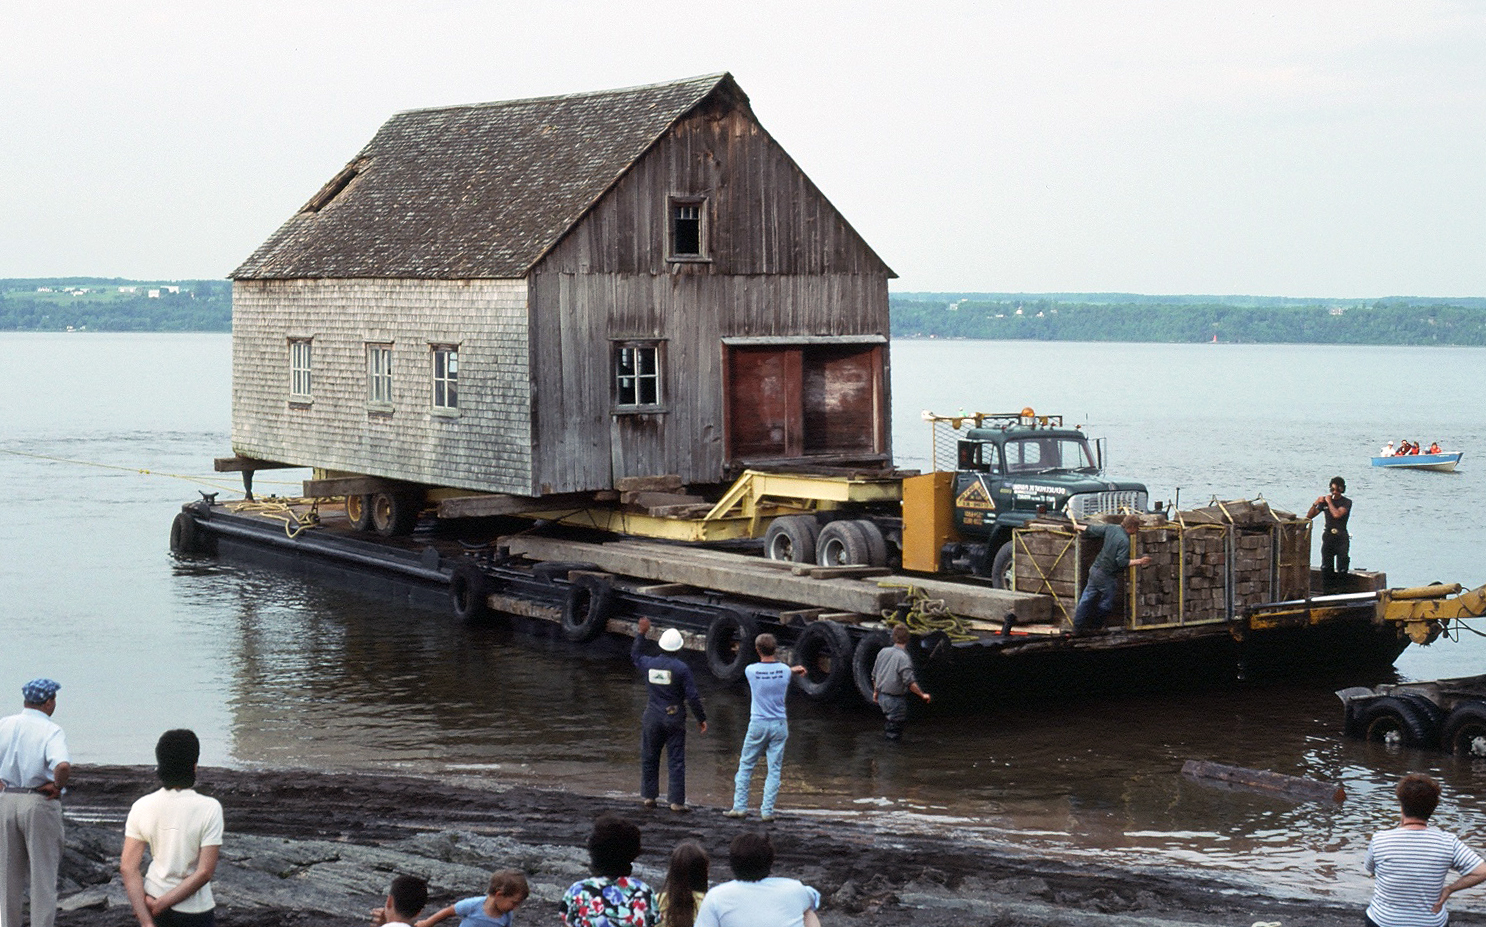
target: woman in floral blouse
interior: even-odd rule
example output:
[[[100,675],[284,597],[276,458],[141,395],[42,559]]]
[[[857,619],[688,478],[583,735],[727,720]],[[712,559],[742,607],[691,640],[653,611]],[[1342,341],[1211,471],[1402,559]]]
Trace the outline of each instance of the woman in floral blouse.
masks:
[[[561,902],[562,919],[565,927],[657,927],[657,914],[652,889],[643,881],[631,875],[632,864],[641,851],[641,836],[637,825],[606,812],[595,819],[587,844],[593,876],[573,884],[565,893]]]

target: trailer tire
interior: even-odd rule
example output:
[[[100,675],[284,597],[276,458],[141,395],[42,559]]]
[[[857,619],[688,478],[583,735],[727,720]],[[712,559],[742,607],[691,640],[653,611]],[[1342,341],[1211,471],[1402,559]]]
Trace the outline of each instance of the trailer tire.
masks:
[[[1470,701],[1459,704],[1449,714],[1444,724],[1441,739],[1443,748],[1457,757],[1470,758],[1486,758],[1486,702]]]
[[[993,587],[999,589],[1012,589],[1014,585],[1013,569],[1014,565],[1013,546],[1012,541],[1007,541],[997,550],[992,562],[991,577]]]
[[[564,637],[573,643],[588,643],[600,636],[606,628],[613,604],[613,587],[607,582],[596,578],[586,577],[573,582],[567,591],[561,613],[561,626]]]
[[[472,621],[481,619],[489,615],[488,598],[490,589],[489,578],[474,562],[467,559],[456,564],[453,568],[449,584],[451,603],[455,616],[463,621]]]
[[[1414,707],[1425,726],[1426,736],[1426,747],[1435,748],[1440,745],[1440,739],[1447,712],[1435,702],[1421,694],[1409,692],[1396,693],[1396,697],[1408,702]]]
[[[1429,738],[1426,722],[1412,702],[1388,695],[1371,701],[1362,708],[1358,719],[1365,740],[1410,748],[1420,748],[1426,746]]]
[[[712,675],[723,682],[734,683],[744,678],[746,668],[758,660],[755,640],[759,634],[757,622],[751,617],[735,609],[725,609],[712,620],[707,630],[705,642],[705,655],[708,668]]]
[[[600,572],[600,567],[596,564],[590,562],[572,561],[544,561],[535,564],[531,569],[531,575],[536,579],[550,584],[559,579],[566,581],[569,574],[576,571],[591,572]]]
[[[808,624],[796,640],[793,649],[794,662],[807,668],[805,674],[798,677],[797,683],[804,694],[815,701],[828,701],[838,696],[852,683],[853,669],[853,644],[850,636],[842,625],[828,619],[822,619]]]
[[[861,519],[853,522],[859,532],[866,541],[868,549],[868,565],[875,567],[886,567],[888,560],[888,549],[887,542],[880,528],[872,521],[865,519]]]
[[[209,539],[197,524],[193,516],[186,512],[180,512],[175,517],[170,528],[169,545],[171,552],[180,555],[199,555],[209,552]]]
[[[766,558],[777,561],[803,563],[815,563],[817,539],[821,529],[813,516],[796,515],[776,518],[770,524],[764,536],[764,550]]]
[[[416,525],[422,506],[422,498],[418,493],[405,491],[382,491],[372,494],[371,515],[370,515],[375,532],[381,537],[397,537],[411,534]]]
[[[837,520],[823,526],[816,544],[816,560],[818,565],[828,567],[859,565],[870,565],[871,553],[867,538],[853,520]]]
[[[852,659],[853,679],[856,688],[863,701],[869,705],[876,704],[873,697],[875,689],[873,675],[876,659],[881,651],[893,645],[890,633],[886,631],[874,631],[861,639],[856,646]]]
[[[368,532],[373,530],[372,512],[373,508],[373,500],[370,494],[362,495],[349,495],[345,497],[344,506],[346,516],[351,527],[358,532]]]

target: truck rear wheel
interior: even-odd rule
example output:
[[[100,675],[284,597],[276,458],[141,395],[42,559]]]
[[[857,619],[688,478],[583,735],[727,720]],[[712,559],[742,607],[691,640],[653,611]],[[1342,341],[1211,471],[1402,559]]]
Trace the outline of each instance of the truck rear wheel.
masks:
[[[853,646],[849,634],[841,624],[827,619],[822,619],[808,624],[794,644],[793,655],[795,664],[805,666],[806,672],[796,681],[803,693],[814,701],[828,701],[841,694],[852,681],[853,671]]]
[[[817,541],[816,549],[818,565],[830,567],[857,565],[870,565],[871,551],[868,540],[855,521],[838,519],[824,526]]]
[[[1486,758],[1486,702],[1472,701],[1458,704],[1445,721],[1441,739],[1443,748],[1458,757],[1469,758]]]
[[[887,542],[881,530],[873,521],[863,519],[852,522],[867,543],[868,549],[868,565],[875,567],[883,567],[887,565],[888,559],[888,549]]]
[[[801,563],[814,563],[816,559],[816,542],[821,528],[813,517],[797,515],[776,518],[770,524],[764,537],[765,556],[770,560]]]

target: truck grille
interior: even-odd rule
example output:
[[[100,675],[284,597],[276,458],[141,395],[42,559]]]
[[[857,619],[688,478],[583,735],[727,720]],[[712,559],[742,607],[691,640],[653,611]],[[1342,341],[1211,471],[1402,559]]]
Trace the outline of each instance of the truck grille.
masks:
[[[1070,497],[1065,512],[1076,518],[1085,518],[1099,514],[1114,514],[1124,512],[1145,512],[1147,505],[1147,495],[1144,491],[1127,490],[1077,494]]]

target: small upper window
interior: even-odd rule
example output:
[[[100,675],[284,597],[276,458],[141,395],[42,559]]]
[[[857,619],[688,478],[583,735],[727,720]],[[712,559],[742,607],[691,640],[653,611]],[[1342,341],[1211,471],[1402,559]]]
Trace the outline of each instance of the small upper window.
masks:
[[[449,345],[436,345],[432,347],[433,405],[436,409],[458,409],[458,347]]]
[[[698,259],[706,257],[705,240],[705,198],[672,198],[670,202],[670,256],[676,259]]]
[[[614,362],[615,380],[615,404],[617,408],[628,410],[658,407],[661,403],[661,351],[659,342],[625,342],[615,344]]]
[[[300,400],[309,399],[311,395],[311,384],[312,341],[308,339],[292,339],[289,343],[290,352],[291,398]]]
[[[367,344],[368,377],[368,400],[377,403],[392,403],[392,344]]]

